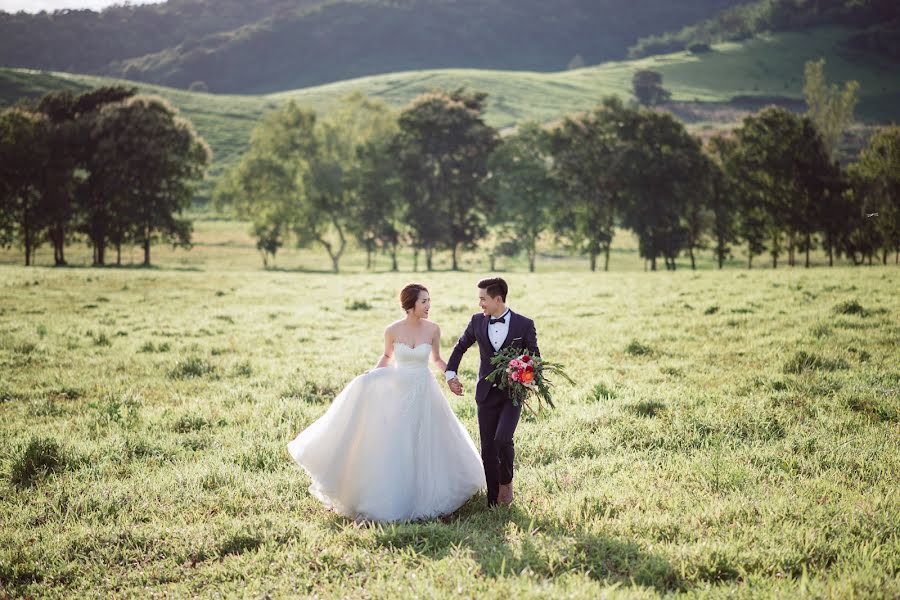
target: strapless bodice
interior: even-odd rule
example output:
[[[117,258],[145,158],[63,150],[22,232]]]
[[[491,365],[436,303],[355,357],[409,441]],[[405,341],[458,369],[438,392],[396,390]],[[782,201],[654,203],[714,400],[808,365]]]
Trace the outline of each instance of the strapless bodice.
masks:
[[[432,347],[430,343],[420,343],[414,348],[409,347],[408,345],[402,342],[394,342],[394,357],[397,367],[427,367],[429,355]]]

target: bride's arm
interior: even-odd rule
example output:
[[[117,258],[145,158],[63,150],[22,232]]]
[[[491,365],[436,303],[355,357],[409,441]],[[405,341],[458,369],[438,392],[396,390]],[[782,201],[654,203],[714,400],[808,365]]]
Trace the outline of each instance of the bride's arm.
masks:
[[[441,332],[439,327],[436,327],[436,332],[432,340],[432,352],[431,354],[433,362],[438,366],[442,373],[447,370],[447,363],[440,357],[440,342]]]
[[[385,329],[384,336],[384,351],[374,368],[376,369],[386,367],[390,362],[392,358],[394,337],[390,327]]]

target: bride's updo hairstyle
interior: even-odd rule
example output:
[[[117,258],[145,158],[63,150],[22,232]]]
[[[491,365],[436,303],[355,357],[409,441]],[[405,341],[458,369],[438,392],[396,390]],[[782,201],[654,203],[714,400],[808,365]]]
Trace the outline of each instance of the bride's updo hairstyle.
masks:
[[[414,308],[421,291],[428,291],[424,285],[416,283],[409,283],[400,291],[400,303],[403,310],[408,312]]]

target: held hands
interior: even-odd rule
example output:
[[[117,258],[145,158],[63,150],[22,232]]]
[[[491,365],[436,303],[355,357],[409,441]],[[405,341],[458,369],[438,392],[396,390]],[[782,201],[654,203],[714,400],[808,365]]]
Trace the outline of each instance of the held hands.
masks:
[[[447,381],[448,387],[450,388],[451,392],[458,396],[463,396],[463,388],[460,382],[457,377],[453,377],[453,378]]]

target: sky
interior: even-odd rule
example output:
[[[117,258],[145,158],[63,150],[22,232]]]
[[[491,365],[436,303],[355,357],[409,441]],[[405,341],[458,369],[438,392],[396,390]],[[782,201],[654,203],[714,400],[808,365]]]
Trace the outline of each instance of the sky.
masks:
[[[79,8],[89,8],[95,10],[99,10],[105,7],[115,4],[126,4],[125,0],[0,0],[0,11],[9,12],[16,12],[23,10],[27,12],[36,13],[42,10],[51,11],[55,10]],[[159,3],[164,0],[130,0],[130,4],[138,4]]]

